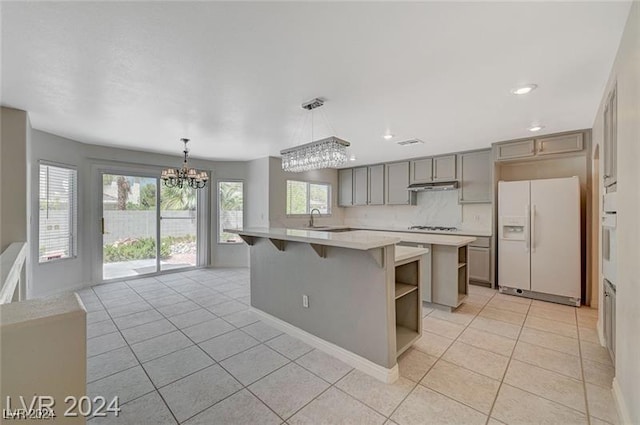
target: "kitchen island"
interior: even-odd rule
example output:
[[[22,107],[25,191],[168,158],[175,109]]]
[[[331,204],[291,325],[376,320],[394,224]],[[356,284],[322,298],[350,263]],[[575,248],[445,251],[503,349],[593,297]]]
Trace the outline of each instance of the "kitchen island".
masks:
[[[267,228],[249,228],[237,232],[250,246],[251,305],[256,313],[267,322],[385,382],[393,382],[398,376],[397,357],[421,336],[421,312],[423,283],[425,270],[429,270],[430,247],[395,246],[403,241],[403,237],[395,233],[369,231],[333,232],[293,229]],[[414,235],[421,238],[414,243],[429,245],[434,242],[457,250],[475,239],[454,236],[436,235]]]

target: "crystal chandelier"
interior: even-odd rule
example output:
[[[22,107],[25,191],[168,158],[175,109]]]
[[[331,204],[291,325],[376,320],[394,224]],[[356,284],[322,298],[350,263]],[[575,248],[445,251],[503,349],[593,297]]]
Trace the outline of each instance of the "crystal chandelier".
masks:
[[[200,189],[205,187],[209,177],[206,171],[199,171],[193,168],[189,168],[188,163],[188,154],[189,150],[187,146],[189,139],[183,138],[181,140],[184,144],[184,160],[182,168],[168,168],[161,171],[161,178],[166,186],[182,188],[186,184],[195,189]]]
[[[295,172],[299,172],[316,169],[329,168],[337,167],[345,164],[348,160],[346,149],[351,143],[335,137],[330,137],[281,151],[282,159],[282,169],[286,171]]]
[[[333,136],[291,148],[285,149],[280,152],[282,156],[282,170],[292,172],[300,172],[317,169],[330,168],[335,168],[343,165],[347,163],[348,158],[346,149],[350,146],[349,142]],[[317,98],[303,104],[302,108],[308,110],[313,114],[313,109],[319,108],[324,102],[321,98]],[[313,115],[312,116],[312,140],[313,138]]]

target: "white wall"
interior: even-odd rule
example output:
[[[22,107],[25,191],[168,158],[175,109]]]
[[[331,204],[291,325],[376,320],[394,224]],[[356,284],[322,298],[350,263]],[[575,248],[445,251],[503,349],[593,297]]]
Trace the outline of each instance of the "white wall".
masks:
[[[97,167],[109,165],[138,168],[157,173],[164,167],[180,165],[179,146],[177,146],[175,156],[165,155],[85,144],[40,131],[34,130],[32,136],[31,200],[34,213],[38,211],[38,161],[42,160],[75,166],[78,171],[78,254],[76,258],[41,264],[38,264],[37,249],[31,255],[33,274],[31,282],[33,296],[44,296],[70,289],[74,289],[90,285],[98,282],[100,274],[97,264],[100,242],[98,208],[100,201],[99,197]],[[211,171],[210,200],[210,231],[211,249],[209,257],[210,264],[214,266],[248,266],[248,250],[245,244],[231,245],[217,244],[217,228],[215,183],[222,179],[246,179],[246,162],[215,162],[195,159],[191,161],[195,167]],[[30,242],[33,246],[38,246],[38,220],[35,214],[31,224],[32,230]]]
[[[269,158],[267,157],[247,162],[247,186],[246,190],[247,196],[246,215],[246,219],[245,223],[247,227],[269,227]]]
[[[8,245],[14,242],[20,242],[27,241],[28,200],[27,170],[28,158],[27,159],[30,130],[28,115],[25,111],[2,107],[0,111],[0,208],[0,252],[4,251]]]
[[[600,158],[602,158],[603,120],[603,113],[606,96],[617,82],[617,106],[618,116],[617,139],[618,143],[617,158],[618,169],[617,174],[618,207],[617,220],[617,247],[618,259],[617,281],[616,349],[614,391],[623,423],[640,424],[640,339],[638,331],[640,327],[640,233],[638,222],[640,215],[640,168],[638,164],[640,157],[640,2],[633,2],[617,55],[593,127],[593,150],[599,144]],[[604,161],[600,160],[600,175],[604,175],[602,167]],[[603,322],[600,314],[599,328]],[[602,291],[602,284],[600,279],[600,291]],[[605,192],[601,186],[601,193]]]

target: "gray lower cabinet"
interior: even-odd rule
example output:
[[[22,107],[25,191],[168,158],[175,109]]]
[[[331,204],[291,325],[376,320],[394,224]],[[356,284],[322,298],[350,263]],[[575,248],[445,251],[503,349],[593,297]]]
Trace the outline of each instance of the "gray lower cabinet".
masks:
[[[492,262],[491,237],[478,237],[475,241],[469,244],[468,253],[469,275],[469,279],[474,282],[485,283],[492,284]]]
[[[409,183],[409,161],[401,162],[385,164],[385,192],[386,204],[391,205],[415,205],[415,192],[407,190]]]
[[[368,199],[368,167],[359,167],[353,169],[353,205],[360,206],[367,205]]]
[[[445,155],[447,156],[433,157],[433,181],[450,181],[456,179],[456,155]]]
[[[491,252],[490,248],[469,246],[468,250],[469,260],[469,279],[475,281],[490,283],[491,277]]]
[[[496,161],[526,158],[535,156],[535,139],[521,141],[501,143],[502,144],[496,144]]]
[[[385,173],[385,167],[383,163],[378,165],[370,166],[368,168],[368,205],[382,205],[385,203],[384,192],[384,185],[385,181],[384,177]]]
[[[419,183],[428,183],[432,181],[433,177],[433,158],[425,158],[423,159],[414,160],[410,162],[410,184]]]
[[[582,133],[575,133],[573,134],[563,135],[536,139],[536,155],[540,156],[543,155],[548,155],[580,151],[583,149],[583,137]]]
[[[338,170],[338,206],[353,206],[353,169],[342,169]]]
[[[473,152],[463,153],[458,155],[458,167],[460,184],[459,195],[459,203],[491,203],[492,184],[491,171],[493,165],[491,159],[491,150],[485,150]]]

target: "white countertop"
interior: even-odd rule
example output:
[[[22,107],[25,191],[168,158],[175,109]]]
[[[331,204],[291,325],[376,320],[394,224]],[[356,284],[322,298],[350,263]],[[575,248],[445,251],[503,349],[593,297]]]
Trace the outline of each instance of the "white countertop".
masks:
[[[85,308],[77,294],[73,293],[64,293],[64,294],[49,298],[42,298],[27,300],[23,302],[17,302],[0,305],[0,314],[3,326],[17,325],[21,325],[25,322],[34,321],[51,321],[52,317],[71,314],[78,315],[82,315],[86,314]]]
[[[319,226],[314,230],[337,229],[345,229],[362,230],[381,231],[426,234],[438,234],[460,236],[492,237],[492,233],[490,230],[476,229],[458,229],[454,231],[444,231],[416,229],[409,229],[405,227],[379,226],[357,225],[323,225]],[[302,230],[312,230],[311,228],[305,227],[301,227]]]
[[[396,237],[400,238],[401,242],[407,242],[420,244],[439,245],[457,246],[457,247],[466,245],[476,240],[476,237],[472,236],[462,236],[447,234],[432,234],[407,232],[385,231],[357,230],[355,231],[342,233],[357,233],[361,232],[366,233],[372,233],[384,235],[391,237]]]
[[[425,248],[421,248],[401,246],[396,246],[395,251],[395,261],[396,263],[412,258],[424,255],[429,253],[429,249]]]
[[[242,230],[237,230],[225,229],[225,232],[236,233],[241,235],[307,243],[348,248],[352,249],[365,250],[396,244],[401,241],[400,237],[394,236],[390,237],[379,232],[361,231],[337,232],[332,232],[313,230],[278,228],[247,228]]]
[[[454,231],[438,231],[392,227],[371,226],[363,225],[352,225],[350,226],[346,225],[344,226],[330,226],[333,228],[350,228],[354,229],[388,231],[394,232],[413,233],[434,234],[438,234],[460,236],[471,236],[488,237],[492,236],[492,232],[490,230],[474,229],[458,229]]]
[[[423,244],[458,246],[463,246],[475,241],[475,237],[438,234],[426,234],[406,232],[393,232],[362,230],[358,230],[343,232],[332,232],[317,230],[274,228],[247,228],[242,230],[225,229],[226,232],[249,236],[316,244],[328,246],[334,246],[362,250],[367,250],[395,244],[402,242],[409,242]]]

